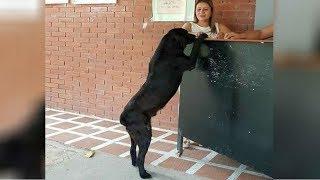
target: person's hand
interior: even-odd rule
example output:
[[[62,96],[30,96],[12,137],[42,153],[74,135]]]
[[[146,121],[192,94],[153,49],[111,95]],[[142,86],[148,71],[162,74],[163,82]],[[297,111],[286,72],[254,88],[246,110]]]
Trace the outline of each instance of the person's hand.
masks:
[[[224,39],[240,39],[240,37],[241,39],[240,34],[233,32],[228,32],[230,33],[226,33],[224,36]]]
[[[218,39],[223,39],[225,35],[224,33],[220,32],[219,32],[216,37]]]

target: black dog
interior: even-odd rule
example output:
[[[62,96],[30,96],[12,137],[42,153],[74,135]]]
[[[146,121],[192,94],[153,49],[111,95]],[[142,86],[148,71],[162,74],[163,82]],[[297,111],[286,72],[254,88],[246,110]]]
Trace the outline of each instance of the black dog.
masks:
[[[180,27],[169,31],[162,39],[158,47],[149,64],[149,72],[146,81],[141,88],[131,99],[125,107],[120,117],[120,123],[126,127],[131,139],[131,147],[130,152],[133,166],[138,166],[139,172],[141,178],[151,178],[151,175],[145,171],[144,164],[145,156],[148,150],[152,135],[150,118],[156,115],[157,111],[163,108],[176,92],[181,82],[184,71],[193,69],[195,66],[201,43],[207,36],[206,34],[202,34],[197,38]],[[194,44],[190,57],[186,56],[183,52],[187,44],[191,43],[195,43]],[[139,145],[139,153],[137,159],[136,152],[136,146]]]

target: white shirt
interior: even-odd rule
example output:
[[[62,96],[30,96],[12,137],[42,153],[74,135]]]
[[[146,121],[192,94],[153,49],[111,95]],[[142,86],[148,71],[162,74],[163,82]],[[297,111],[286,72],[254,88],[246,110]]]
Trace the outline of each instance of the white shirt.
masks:
[[[201,26],[193,22],[190,22],[191,26],[191,32],[189,33],[196,35],[198,33],[205,33],[211,38],[217,38],[217,33],[218,35],[219,31],[218,23],[215,23],[216,31],[216,33],[212,33],[211,30],[210,26],[204,27]]]

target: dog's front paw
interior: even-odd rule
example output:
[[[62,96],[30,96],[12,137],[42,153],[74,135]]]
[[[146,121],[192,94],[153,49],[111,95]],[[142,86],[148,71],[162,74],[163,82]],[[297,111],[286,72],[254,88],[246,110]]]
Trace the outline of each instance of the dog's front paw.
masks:
[[[142,174],[140,174],[140,177],[143,179],[148,179],[153,177],[148,173],[146,171]]]
[[[132,164],[135,168],[137,165],[136,161],[132,161]]]
[[[205,39],[209,36],[205,33],[202,33],[197,37],[200,39]]]

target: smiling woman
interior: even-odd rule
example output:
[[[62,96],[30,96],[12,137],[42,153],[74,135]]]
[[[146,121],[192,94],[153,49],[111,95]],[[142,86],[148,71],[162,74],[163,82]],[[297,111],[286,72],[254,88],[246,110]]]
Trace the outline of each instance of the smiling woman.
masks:
[[[232,31],[227,27],[221,23],[213,22],[212,17],[213,19],[214,8],[213,4],[211,0],[199,0],[196,2],[195,9],[195,21],[193,22],[188,22],[184,24],[182,28],[186,29],[187,30],[191,33],[197,35],[199,35],[199,33],[206,33],[209,37],[209,39],[212,39],[223,38],[225,33]]]

